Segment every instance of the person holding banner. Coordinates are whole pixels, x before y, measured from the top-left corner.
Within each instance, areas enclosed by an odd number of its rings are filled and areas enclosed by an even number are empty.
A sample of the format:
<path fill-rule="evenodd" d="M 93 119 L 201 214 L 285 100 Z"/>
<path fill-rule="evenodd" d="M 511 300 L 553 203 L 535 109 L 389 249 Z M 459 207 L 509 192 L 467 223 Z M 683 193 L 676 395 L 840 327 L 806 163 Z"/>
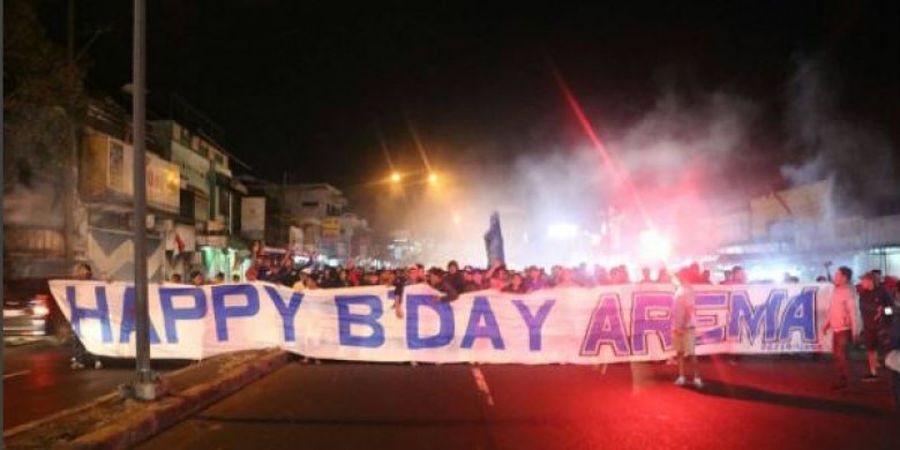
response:
<path fill-rule="evenodd" d="M 673 343 L 676 353 L 679 374 L 675 382 L 678 387 L 686 384 L 685 371 L 685 357 L 690 355 L 693 368 L 693 385 L 700 390 L 704 386 L 699 374 L 698 359 L 694 349 L 696 338 L 695 334 L 694 301 L 695 297 L 692 285 L 697 281 L 691 270 L 682 268 L 676 275 L 680 285 L 676 296 L 672 315 L 673 321 L 672 331 Z"/>
<path fill-rule="evenodd" d="M 74 370 L 79 370 L 91 365 L 96 369 L 101 369 L 103 366 L 101 360 L 95 355 L 87 351 L 79 335 L 72 328 L 72 333 L 70 339 L 71 350 L 73 355 L 70 360 L 70 367 Z M 73 273 L 73 279 L 83 281 L 93 280 L 93 274 L 91 266 L 83 261 L 75 265 Z"/>
<path fill-rule="evenodd" d="M 848 388 L 850 373 L 847 355 L 847 349 L 854 337 L 858 335 L 860 330 L 856 297 L 852 284 L 852 269 L 842 265 L 835 273 L 833 281 L 835 286 L 832 294 L 831 303 L 826 319 L 821 331 L 822 338 L 830 329 L 832 333 L 833 357 L 838 375 L 838 379 L 832 387 L 833 391 Z"/>

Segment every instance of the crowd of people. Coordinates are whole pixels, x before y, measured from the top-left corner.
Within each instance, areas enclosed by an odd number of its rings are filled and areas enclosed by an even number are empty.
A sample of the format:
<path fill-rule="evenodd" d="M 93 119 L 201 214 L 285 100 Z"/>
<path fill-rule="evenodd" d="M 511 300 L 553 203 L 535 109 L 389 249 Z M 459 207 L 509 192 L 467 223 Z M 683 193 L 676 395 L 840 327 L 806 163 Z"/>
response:
<path fill-rule="evenodd" d="M 632 281 L 627 268 L 622 265 L 609 268 L 595 266 L 592 271 L 585 265 L 575 267 L 553 266 L 548 272 L 538 266 L 531 266 L 521 271 L 510 270 L 499 260 L 486 269 L 460 265 L 455 261 L 449 261 L 445 268 L 433 267 L 427 269 L 421 264 L 412 264 L 405 268 L 372 270 L 357 267 L 352 261 L 341 267 L 319 266 L 312 257 L 298 264 L 289 253 L 277 260 L 259 255 L 244 275 L 245 281 L 265 281 L 287 286 L 296 291 L 315 289 L 379 285 L 393 287 L 399 292 L 407 285 L 426 284 L 443 293 L 441 301 L 454 301 L 461 293 L 484 290 L 523 294 L 548 288 L 587 287 L 636 283 L 673 283 L 668 271 L 664 268 L 654 272 L 642 267 L 639 279 Z M 900 308 L 900 287 L 895 277 L 884 277 L 880 270 L 867 271 L 854 286 L 852 270 L 841 266 L 833 275 L 817 277 L 817 282 L 831 282 L 835 285 L 831 303 L 821 331 L 822 336 L 831 331 L 835 366 L 838 375 L 834 389 L 846 388 L 851 377 L 847 355 L 849 346 L 860 337 L 866 349 L 866 372 L 861 381 L 878 380 L 877 370 L 889 362 L 884 359 L 890 351 L 900 352 L 900 320 L 894 320 L 894 311 Z M 693 286 L 713 284 L 710 273 L 694 263 L 677 271 L 674 276 L 679 286 L 673 317 L 673 335 L 679 369 L 678 385 L 685 384 L 684 369 L 685 356 L 691 356 L 694 368 L 693 385 L 702 387 L 694 353 Z M 746 272 L 738 265 L 725 272 L 720 285 L 740 285 L 748 283 Z M 76 338 L 73 368 L 80 368 L 89 364 L 99 368 L 101 363 L 87 354 Z M 191 273 L 189 283 L 196 285 L 225 283 L 226 277 L 222 272 L 208 281 L 199 270 Z M 75 279 L 92 279 L 91 266 L 80 264 L 76 267 Z M 896 400 L 900 405 L 900 371 L 894 370 L 892 384 Z M 800 282 L 796 277 L 785 274 L 784 283 Z M 173 283 L 184 283 L 177 273 L 168 280 Z M 233 283 L 241 280 L 240 275 L 231 275 Z M 402 314 L 397 302 L 397 315 Z"/>
<path fill-rule="evenodd" d="M 315 264 L 312 258 L 298 264 L 289 253 L 279 258 L 259 256 L 243 276 L 246 281 L 266 281 L 287 286 L 295 290 L 381 285 L 400 286 L 424 283 L 446 293 L 451 300 L 462 293 L 487 289 L 515 293 L 527 293 L 546 288 L 561 287 L 590 287 L 606 285 L 672 283 L 672 276 L 665 266 L 654 271 L 647 267 L 640 268 L 640 277 L 633 278 L 624 264 L 608 268 L 598 265 L 590 267 L 586 264 L 572 267 L 553 265 L 548 272 L 544 267 L 530 266 L 521 270 L 512 270 L 500 261 L 496 261 L 487 268 L 463 266 L 452 260 L 443 267 L 427 267 L 419 263 L 400 268 L 378 269 L 364 269 L 349 261 L 347 265 L 334 267 Z M 722 280 L 714 281 L 710 270 L 702 270 L 699 264 L 693 263 L 685 268 L 691 275 L 693 284 L 739 285 L 752 283 L 743 267 L 738 265 L 724 271 Z M 878 269 L 870 273 L 879 280 L 877 284 L 893 295 L 898 295 L 898 280 L 894 277 L 884 277 Z M 192 272 L 190 282 L 196 285 L 225 282 L 225 273 L 220 273 L 208 283 L 200 272 Z M 782 283 L 800 283 L 799 277 L 785 272 Z M 831 275 L 819 275 L 815 281 L 820 283 L 831 282 Z M 237 281 L 241 278 L 234 274 L 231 281 Z M 178 276 L 170 281 L 182 282 Z"/>

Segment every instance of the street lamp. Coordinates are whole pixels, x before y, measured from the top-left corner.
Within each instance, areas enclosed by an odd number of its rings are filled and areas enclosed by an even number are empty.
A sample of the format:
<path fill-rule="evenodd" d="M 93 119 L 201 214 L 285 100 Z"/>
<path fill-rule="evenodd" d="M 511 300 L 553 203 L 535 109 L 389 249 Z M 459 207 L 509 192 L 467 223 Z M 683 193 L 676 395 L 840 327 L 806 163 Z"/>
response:
<path fill-rule="evenodd" d="M 402 178 L 400 173 L 395 171 L 391 174 L 390 179 L 390 181 L 395 184 L 399 184 Z"/>
<path fill-rule="evenodd" d="M 436 184 L 438 180 L 438 175 L 435 173 L 433 172 L 429 174 L 427 179 L 429 184 Z"/>

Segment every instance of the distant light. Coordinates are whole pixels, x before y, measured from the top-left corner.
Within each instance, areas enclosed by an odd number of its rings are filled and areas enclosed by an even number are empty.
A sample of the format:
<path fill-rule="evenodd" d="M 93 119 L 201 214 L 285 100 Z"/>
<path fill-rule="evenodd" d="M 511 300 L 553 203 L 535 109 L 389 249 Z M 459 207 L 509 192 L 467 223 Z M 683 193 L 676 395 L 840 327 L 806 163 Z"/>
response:
<path fill-rule="evenodd" d="M 453 222 L 455 225 L 459 225 L 461 222 L 461 217 L 458 213 L 454 213 L 452 218 Z"/>
<path fill-rule="evenodd" d="M 392 183 L 396 183 L 395 184 L 400 182 L 402 178 L 400 173 L 395 171 L 391 174 L 390 179 Z"/>
<path fill-rule="evenodd" d="M 752 266 L 746 269 L 747 279 L 749 281 L 765 281 L 778 282 L 782 281 L 786 273 L 792 275 L 797 276 L 800 272 L 797 267 L 794 267 L 783 264 L 773 263 L 764 263 L 764 264 Z"/>
<path fill-rule="evenodd" d="M 49 315 L 49 310 L 46 306 L 42 305 L 39 304 L 32 307 L 32 311 L 35 316 L 43 317 Z"/>
<path fill-rule="evenodd" d="M 640 249 L 641 257 L 646 260 L 661 261 L 665 261 L 670 255 L 672 247 L 670 240 L 655 229 L 649 229 L 642 232 L 639 237 L 640 243 Z"/>
<path fill-rule="evenodd" d="M 430 173 L 428 177 L 428 181 L 430 184 L 434 184 L 437 183 L 438 179 L 438 175 L 435 173 Z"/>
<path fill-rule="evenodd" d="M 578 234 L 578 226 L 570 223 L 555 223 L 548 226 L 547 233 L 548 237 L 555 240 L 565 240 L 573 238 Z"/>

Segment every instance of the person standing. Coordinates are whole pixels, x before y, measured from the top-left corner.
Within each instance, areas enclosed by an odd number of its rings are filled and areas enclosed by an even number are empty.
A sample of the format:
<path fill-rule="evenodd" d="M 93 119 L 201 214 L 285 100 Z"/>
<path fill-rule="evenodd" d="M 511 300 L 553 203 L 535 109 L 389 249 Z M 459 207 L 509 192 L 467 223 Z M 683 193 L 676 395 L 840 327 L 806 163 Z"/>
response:
<path fill-rule="evenodd" d="M 877 279 L 875 273 L 867 273 L 861 278 L 859 294 L 859 304 L 862 320 L 864 341 L 867 353 L 868 372 L 861 380 L 866 381 L 875 381 L 879 378 L 877 374 L 878 364 L 878 353 L 880 345 L 879 333 L 881 329 L 885 307 L 890 306 L 891 298 L 885 289 L 877 284 Z"/>
<path fill-rule="evenodd" d="M 673 342 L 676 353 L 679 374 L 675 382 L 678 387 L 686 384 L 685 371 L 685 357 L 690 355 L 693 368 L 693 385 L 700 390 L 704 385 L 699 374 L 699 367 L 695 347 L 696 338 L 695 333 L 694 304 L 695 296 L 693 288 L 696 278 L 691 270 L 682 269 L 675 276 L 679 279 L 680 286 L 675 298 L 675 302 L 672 316 L 673 322 L 672 328 Z"/>
<path fill-rule="evenodd" d="M 445 282 L 449 283 L 457 293 L 465 292 L 466 285 L 463 273 L 460 269 L 457 261 L 452 260 L 447 263 L 447 271 L 444 277 Z"/>
<path fill-rule="evenodd" d="M 102 363 L 99 358 L 87 351 L 80 338 L 73 330 L 70 343 L 73 356 L 71 357 L 70 366 L 73 370 L 78 370 L 91 365 L 96 369 L 102 369 Z M 73 273 L 73 279 L 81 281 L 87 281 L 93 279 L 92 269 L 90 265 L 84 262 L 76 264 Z"/>
<path fill-rule="evenodd" d="M 202 272 L 198 270 L 196 270 L 191 273 L 191 284 L 197 287 L 203 286 L 207 282 Z"/>
<path fill-rule="evenodd" d="M 832 334 L 833 357 L 838 376 L 837 380 L 831 388 L 835 390 L 843 389 L 849 386 L 850 371 L 847 356 L 848 347 L 859 330 L 858 308 L 855 294 L 852 284 L 852 269 L 842 265 L 835 273 L 833 281 L 834 287 L 830 307 L 824 324 L 821 331 L 822 338 L 830 330 Z"/>
<path fill-rule="evenodd" d="M 900 320 L 894 319 L 890 321 L 889 330 L 889 334 L 888 353 L 885 359 L 885 366 L 888 368 L 891 375 L 891 388 L 895 404 L 895 412 L 900 415 Z M 900 305 L 893 303 L 888 311 L 893 313 L 893 309 Z"/>

